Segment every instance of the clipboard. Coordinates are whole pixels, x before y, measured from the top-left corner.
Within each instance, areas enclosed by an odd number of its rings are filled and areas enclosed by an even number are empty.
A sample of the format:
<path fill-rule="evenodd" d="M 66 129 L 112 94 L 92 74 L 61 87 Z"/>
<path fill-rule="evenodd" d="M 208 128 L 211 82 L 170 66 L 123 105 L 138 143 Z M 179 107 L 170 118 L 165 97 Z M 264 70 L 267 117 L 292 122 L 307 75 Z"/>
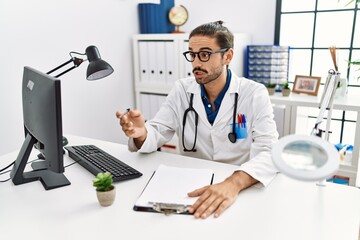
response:
<path fill-rule="evenodd" d="M 189 214 L 188 209 L 191 205 L 195 203 L 198 198 L 191 198 L 187 196 L 187 193 L 210 184 L 212 184 L 214 175 L 213 170 L 209 169 L 182 168 L 163 165 L 161 164 L 154 173 L 153 173 L 139 197 L 134 205 L 133 210 L 137 211 L 154 212 L 163 213 L 167 215 L 176 213 L 177 214 Z"/>

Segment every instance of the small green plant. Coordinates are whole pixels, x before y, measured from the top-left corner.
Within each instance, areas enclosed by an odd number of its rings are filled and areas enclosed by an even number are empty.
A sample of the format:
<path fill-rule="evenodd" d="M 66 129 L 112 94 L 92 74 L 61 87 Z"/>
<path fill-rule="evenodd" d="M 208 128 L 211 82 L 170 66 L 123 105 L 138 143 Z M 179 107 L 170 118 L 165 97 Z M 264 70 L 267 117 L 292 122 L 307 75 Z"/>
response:
<path fill-rule="evenodd" d="M 360 71 L 360 60 L 356 60 L 354 61 L 348 61 L 348 68 L 352 67 L 350 66 L 352 65 L 357 67 L 358 68 L 354 71 Z M 360 78 L 360 76 L 358 76 L 357 79 L 358 81 Z"/>
<path fill-rule="evenodd" d="M 360 0 L 349 0 L 347 4 L 344 6 L 347 6 L 351 4 L 351 3 L 355 1 L 357 3 L 355 4 L 360 3 Z M 337 1 L 340 2 L 340 0 Z"/>
<path fill-rule="evenodd" d="M 269 88 L 275 88 L 276 86 L 276 84 L 269 82 L 266 87 Z"/>
<path fill-rule="evenodd" d="M 289 89 L 289 83 L 287 82 L 286 81 L 283 85 L 283 89 Z"/>
<path fill-rule="evenodd" d="M 99 191 L 103 192 L 111 190 L 114 186 L 112 185 L 113 181 L 112 176 L 109 172 L 104 172 L 106 173 L 99 172 L 93 181 L 93 186 L 96 187 L 96 190 Z"/>

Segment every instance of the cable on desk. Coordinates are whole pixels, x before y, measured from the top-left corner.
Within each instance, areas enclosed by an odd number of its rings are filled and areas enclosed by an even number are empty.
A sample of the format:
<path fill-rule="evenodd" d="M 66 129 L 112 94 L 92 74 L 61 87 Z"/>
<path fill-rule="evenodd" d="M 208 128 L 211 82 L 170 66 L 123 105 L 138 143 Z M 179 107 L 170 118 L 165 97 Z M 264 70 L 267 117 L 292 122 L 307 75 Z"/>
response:
<path fill-rule="evenodd" d="M 11 170 L 10 170 L 3 172 L 3 171 L 12 166 L 15 162 L 14 160 L 13 162 L 4 168 L 0 170 L 0 175 L 2 175 L 6 173 L 11 172 Z M 74 164 L 78 163 L 80 161 L 76 161 L 74 162 L 69 164 L 63 167 L 66 168 L 73 165 Z M 33 160 L 32 160 L 28 162 L 27 163 L 27 164 L 31 163 L 35 161 L 41 160 L 43 159 L 38 158 Z M 12 178 L 11 177 L 9 178 L 4 180 L 0 180 L 0 183 L 3 183 L 8 181 Z"/>
<path fill-rule="evenodd" d="M 65 168 L 69 167 L 79 162 L 80 161 L 82 160 L 77 160 L 79 161 L 76 161 L 65 166 L 63 167 Z"/>
<path fill-rule="evenodd" d="M 11 163 L 11 164 L 4 168 L 0 170 L 0 175 L 2 175 L 6 173 L 11 172 L 11 170 L 10 170 L 3 172 L 5 170 L 11 166 L 15 163 L 15 161 Z M 9 178 L 4 180 L 0 180 L 0 183 L 3 183 L 8 181 L 12 178 L 11 177 Z M 41 160 L 39 159 L 36 159 L 32 160 L 26 163 L 28 164 L 38 160 Z"/>
<path fill-rule="evenodd" d="M 4 168 L 0 170 L 0 174 L 2 172 L 11 166 L 16 162 L 14 160 L 13 162 Z"/>
<path fill-rule="evenodd" d="M 12 178 L 7 178 L 9 179 L 1 180 L 0 179 L 0 183 L 3 183 L 8 181 Z"/>
<path fill-rule="evenodd" d="M 11 172 L 11 170 L 5 171 L 4 173 L 4 169 L 5 170 L 11 166 L 16 162 L 14 160 L 13 162 L 4 168 L 0 170 L 0 175 L 2 175 L 6 173 Z M 0 183 L 6 182 L 10 180 L 12 178 L 7 178 L 9 179 L 1 180 L 0 179 Z"/>

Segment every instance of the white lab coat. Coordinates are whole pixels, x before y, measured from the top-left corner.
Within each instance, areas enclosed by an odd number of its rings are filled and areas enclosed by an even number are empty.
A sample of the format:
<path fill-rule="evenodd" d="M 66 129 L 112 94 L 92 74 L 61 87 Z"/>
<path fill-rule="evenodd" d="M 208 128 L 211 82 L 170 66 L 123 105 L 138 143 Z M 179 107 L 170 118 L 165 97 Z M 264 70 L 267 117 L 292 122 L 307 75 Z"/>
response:
<path fill-rule="evenodd" d="M 132 139 L 129 140 L 129 150 L 142 152 L 144 153 L 156 151 L 162 145 L 172 139 L 174 133 L 178 135 L 180 152 L 184 155 L 198 158 L 239 165 L 238 170 L 244 171 L 260 182 L 265 186 L 268 185 L 277 172 L 271 160 L 271 145 L 278 140 L 278 135 L 273 117 L 273 109 L 266 88 L 261 84 L 245 78 L 239 78 L 232 72 L 230 86 L 223 99 L 219 110 L 213 125 L 209 123 L 201 97 L 201 89 L 193 77 L 178 80 L 158 112 L 152 120 L 147 121 L 145 125 L 147 129 L 147 138 L 139 151 L 135 146 Z M 184 112 L 189 106 L 190 94 L 194 93 L 193 106 L 199 116 L 196 145 L 196 152 L 184 152 L 182 142 L 183 120 Z M 228 135 L 232 130 L 231 126 L 233 119 L 235 92 L 239 94 L 236 114 L 245 114 L 247 123 L 247 129 L 248 137 L 245 139 L 238 139 L 235 144 L 229 141 Z M 190 113 L 187 118 L 184 137 L 186 146 L 189 150 L 193 145 L 195 134 L 194 114 Z"/>

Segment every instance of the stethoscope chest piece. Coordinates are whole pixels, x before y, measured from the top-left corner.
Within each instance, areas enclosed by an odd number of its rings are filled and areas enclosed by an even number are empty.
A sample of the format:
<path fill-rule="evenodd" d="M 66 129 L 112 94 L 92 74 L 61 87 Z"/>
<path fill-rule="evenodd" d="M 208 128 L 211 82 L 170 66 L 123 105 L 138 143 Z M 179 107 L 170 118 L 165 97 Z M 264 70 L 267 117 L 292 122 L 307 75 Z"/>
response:
<path fill-rule="evenodd" d="M 235 132 L 230 132 L 228 135 L 228 140 L 229 138 L 230 142 L 235 143 L 237 138 L 237 137 Z"/>

